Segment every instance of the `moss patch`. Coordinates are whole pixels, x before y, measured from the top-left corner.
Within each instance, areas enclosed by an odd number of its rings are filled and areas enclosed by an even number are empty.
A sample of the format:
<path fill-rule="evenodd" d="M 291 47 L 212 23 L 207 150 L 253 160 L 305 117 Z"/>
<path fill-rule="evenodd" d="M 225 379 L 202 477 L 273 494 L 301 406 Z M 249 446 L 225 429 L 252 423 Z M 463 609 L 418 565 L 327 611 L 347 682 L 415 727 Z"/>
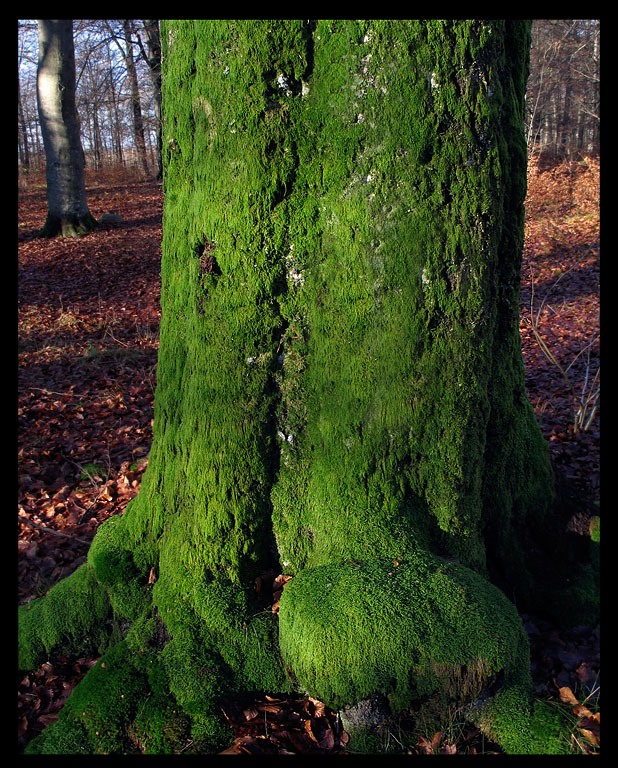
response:
<path fill-rule="evenodd" d="M 392 561 L 347 562 L 304 570 L 288 583 L 281 598 L 280 611 L 280 640 L 283 656 L 303 687 L 334 708 L 360 701 L 376 693 L 387 695 L 394 711 L 399 711 L 421 697 L 438 690 L 465 699 L 474 699 L 501 672 L 506 685 L 529 685 L 527 638 L 516 610 L 498 589 L 468 568 L 430 556 L 420 554 L 410 560 Z"/>
<path fill-rule="evenodd" d="M 76 688 L 61 711 L 58 721 L 47 728 L 32 749 L 47 754 L 59 753 L 65 748 L 68 754 L 83 752 L 116 753 L 135 751 L 128 742 L 127 729 L 141 702 L 145 701 L 148 691 L 144 676 L 136 674 L 130 663 L 126 643 L 119 643 L 100 659 Z"/>
<path fill-rule="evenodd" d="M 527 698 L 519 688 L 501 691 L 472 717 L 488 736 L 501 744 L 507 754 L 548 755 L 571 754 L 571 730 L 573 726 L 564 710 L 548 701 L 536 701 L 533 706 L 529 706 Z"/>
<path fill-rule="evenodd" d="M 68 656 L 89 654 L 106 645 L 109 631 L 105 624 L 111 613 L 107 593 L 98 582 L 91 567 L 87 564 L 83 564 L 69 576 L 57 583 L 47 595 L 19 607 L 18 668 L 24 671 L 34 670 L 50 657 L 62 653 Z"/>
<path fill-rule="evenodd" d="M 590 536 L 592 541 L 596 543 L 600 544 L 600 516 L 594 516 L 590 523 Z"/>
<path fill-rule="evenodd" d="M 288 236 L 280 251 L 286 266 L 287 290 L 278 297 L 286 330 L 277 343 L 283 364 L 278 374 L 277 445 L 281 463 L 271 493 L 276 540 L 283 565 L 290 573 L 342 559 L 398 556 L 422 548 L 455 557 L 478 572 L 486 572 L 488 549 L 513 584 L 525 579 L 526 565 L 518 526 L 540 525 L 552 495 L 547 450 L 525 394 L 517 315 L 524 209 L 526 151 L 521 128 L 528 26 L 479 21 L 322 21 L 312 32 L 312 68 L 305 99 L 289 99 L 289 129 L 299 162 L 286 210 L 290 213 Z"/>
<path fill-rule="evenodd" d="M 94 230 L 97 225 L 96 219 L 88 212 L 81 216 L 75 215 L 67 215 L 61 216 L 52 214 L 48 214 L 44 225 L 38 236 L 50 238 L 58 236 L 73 237 L 80 237 Z"/>

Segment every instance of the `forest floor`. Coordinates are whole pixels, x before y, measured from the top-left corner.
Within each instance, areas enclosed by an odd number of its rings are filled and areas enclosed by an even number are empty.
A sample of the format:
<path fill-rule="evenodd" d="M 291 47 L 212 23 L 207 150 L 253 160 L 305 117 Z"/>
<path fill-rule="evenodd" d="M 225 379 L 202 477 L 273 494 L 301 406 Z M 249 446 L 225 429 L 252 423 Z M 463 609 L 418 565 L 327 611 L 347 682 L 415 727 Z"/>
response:
<path fill-rule="evenodd" d="M 46 217 L 45 182 L 32 180 L 18 191 L 18 603 L 24 603 L 44 593 L 83 562 L 98 524 L 122 511 L 139 490 L 151 443 L 159 327 L 162 185 L 109 174 L 87 177 L 89 209 L 97 219 L 104 213 L 121 214 L 123 223 L 107 225 L 82 238 L 43 240 L 36 236 Z M 599 162 L 588 161 L 543 169 L 531 163 L 521 298 L 521 332 L 528 394 L 549 446 L 553 463 L 588 500 L 600 505 L 600 417 L 596 393 L 599 383 Z M 577 627 L 566 632 L 534 617 L 523 616 L 531 643 L 532 671 L 537 695 L 574 711 L 572 739 L 575 752 L 599 752 L 600 666 L 599 627 Z M 237 736 L 233 751 L 240 753 L 345 753 L 345 740 L 334 713 L 310 699 L 266 698 L 228 712 Z M 18 680 L 18 738 L 19 750 L 57 716 L 60 706 L 96 659 L 59 659 Z M 475 753 L 499 751 L 470 726 L 448 733 L 388 734 L 409 753 Z M 596 720 L 578 710 L 570 691 L 593 710 Z M 579 407 L 579 428 L 573 428 Z"/>

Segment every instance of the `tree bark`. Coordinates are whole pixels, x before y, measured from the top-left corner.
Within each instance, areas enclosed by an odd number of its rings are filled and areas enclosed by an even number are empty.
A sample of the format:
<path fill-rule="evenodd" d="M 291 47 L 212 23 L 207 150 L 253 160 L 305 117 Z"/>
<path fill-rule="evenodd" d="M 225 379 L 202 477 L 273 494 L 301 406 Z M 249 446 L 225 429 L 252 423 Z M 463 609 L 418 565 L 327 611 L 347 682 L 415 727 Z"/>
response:
<path fill-rule="evenodd" d="M 165 196 L 160 343 L 153 444 L 140 493 L 125 513 L 100 526 L 85 565 L 22 613 L 20 668 L 31 668 L 59 649 L 81 651 L 111 627 L 110 650 L 80 684 L 55 723 L 33 744 L 32 751 L 52 751 L 62 744 L 89 751 L 181 751 L 218 751 L 231 736 L 218 708 L 223 697 L 250 691 L 282 692 L 300 688 L 338 709 L 381 697 L 396 714 L 429 696 L 465 699 L 480 726 L 510 752 L 531 752 L 529 646 L 517 611 L 493 580 L 523 605 L 541 607 L 556 585 L 541 582 L 529 549 L 552 537 L 552 492 L 548 454 L 526 395 L 517 317 L 527 171 L 523 116 L 529 37 L 527 22 L 444 21 L 181 21 L 162 24 Z M 291 575 L 274 614 L 271 596 L 256 587 L 269 569 Z"/>
<path fill-rule="evenodd" d="M 124 158 L 122 146 L 122 139 L 119 114 L 120 110 L 117 97 L 112 64 L 109 42 L 106 46 L 106 53 L 108 65 L 108 86 L 111 97 L 111 104 L 108 108 L 108 115 L 111 133 L 112 146 L 115 162 L 120 165 L 124 165 Z"/>
<path fill-rule="evenodd" d="M 37 94 L 39 117 L 45 150 L 48 212 L 42 235 L 52 237 L 57 235 L 78 236 L 93 229 L 97 223 L 88 210 L 84 178 L 84 160 L 75 105 L 75 63 L 71 20 L 39 20 L 39 58 L 37 74 Z"/>
<path fill-rule="evenodd" d="M 161 102 L 161 49 L 159 25 L 159 20 L 143 20 L 146 41 L 147 53 L 144 51 L 144 57 L 149 67 L 153 86 L 154 103 L 156 124 L 157 150 L 157 179 L 162 180 L 163 176 L 162 153 L 162 125 Z"/>
<path fill-rule="evenodd" d="M 125 57 L 126 67 L 131 90 L 131 100 L 133 127 L 134 137 L 138 158 L 144 177 L 148 177 L 149 173 L 144 136 L 143 118 L 142 114 L 135 62 L 133 57 L 132 26 L 130 20 L 123 20 L 123 26 L 126 48 Z"/>
<path fill-rule="evenodd" d="M 18 75 L 18 116 L 19 132 L 18 143 L 20 162 L 21 167 L 24 172 L 28 172 L 30 168 L 30 160 L 26 122 L 22 105 L 21 92 L 21 88 Z"/>

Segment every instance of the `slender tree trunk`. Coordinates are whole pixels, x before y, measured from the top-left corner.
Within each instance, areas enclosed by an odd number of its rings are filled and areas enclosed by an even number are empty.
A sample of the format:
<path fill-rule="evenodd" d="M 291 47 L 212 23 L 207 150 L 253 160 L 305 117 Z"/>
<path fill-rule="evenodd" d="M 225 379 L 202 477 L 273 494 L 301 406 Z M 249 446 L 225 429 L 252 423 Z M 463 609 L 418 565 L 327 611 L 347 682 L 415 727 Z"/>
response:
<path fill-rule="evenodd" d="M 592 152 L 596 154 L 600 153 L 600 51 L 600 33 L 598 27 L 599 21 L 594 19 L 591 23 L 591 29 L 594 36 L 594 40 L 592 48 L 593 52 L 593 60 L 595 64 L 594 71 L 595 78 L 592 87 L 592 111 L 594 115 L 591 119 Z"/>
<path fill-rule="evenodd" d="M 102 147 L 101 132 L 99 124 L 99 120 L 98 116 L 99 112 L 99 105 L 96 98 L 93 103 L 93 138 L 94 144 L 93 144 L 95 164 L 95 167 L 98 171 L 101 167 L 102 155 L 101 151 Z"/>
<path fill-rule="evenodd" d="M 18 112 L 19 132 L 20 142 L 19 140 L 20 162 L 22 170 L 26 172 L 30 169 L 30 156 L 28 142 L 28 137 L 25 117 L 22 105 L 21 92 L 21 88 L 18 80 Z"/>
<path fill-rule="evenodd" d="M 180 751 L 217 752 L 231 737 L 218 706 L 226 696 L 303 689 L 349 715 L 349 707 L 383 696 L 393 713 L 450 698 L 468 703 L 470 716 L 509 752 L 535 751 L 528 699 L 531 690 L 527 639 L 515 607 L 491 581 L 497 581 L 524 606 L 577 612 L 581 585 L 570 563 L 571 586 L 559 589 L 534 567 L 564 542 L 554 533 L 549 458 L 525 391 L 517 315 L 527 169 L 523 116 L 530 24 L 493 21 L 256 21 L 165 21 L 162 29 L 165 187 L 160 343 L 153 444 L 140 493 L 125 513 L 100 526 L 84 565 L 20 615 L 20 669 L 33 668 L 50 654 L 110 646 L 30 751 Z M 261 577 L 281 569 L 290 577 L 275 614 Z M 583 606 L 592 611 L 593 596 L 586 592 Z"/>
<path fill-rule="evenodd" d="M 146 178 L 149 174 L 144 135 L 143 117 L 142 114 L 135 62 L 133 56 L 133 49 L 131 23 L 129 20 L 123 20 L 123 26 L 126 48 L 125 55 L 125 59 L 131 91 L 131 105 L 135 146 L 137 151 L 138 159 L 143 174 Z"/>
<path fill-rule="evenodd" d="M 161 48 L 159 26 L 159 20 L 143 20 L 146 37 L 147 54 L 146 58 L 152 78 L 154 99 L 157 145 L 157 179 L 162 179 L 163 175 L 162 156 L 162 125 L 161 102 Z"/>
<path fill-rule="evenodd" d="M 38 120 L 33 127 L 30 123 L 28 126 L 28 131 L 31 138 L 31 145 L 34 146 L 34 167 L 38 170 L 41 165 L 41 150 L 39 132 L 37 129 Z"/>
<path fill-rule="evenodd" d="M 48 215 L 41 234 L 49 237 L 57 235 L 78 236 L 96 227 L 96 222 L 88 210 L 84 179 L 84 158 L 81 143 L 75 103 L 75 65 L 71 20 L 39 20 L 39 60 L 37 74 L 37 93 L 39 117 L 45 150 L 47 187 Z"/>
<path fill-rule="evenodd" d="M 119 108 L 116 92 L 110 49 L 108 44 L 106 49 L 108 64 L 109 90 L 111 97 L 111 105 L 108 109 L 113 152 L 115 161 L 120 165 L 124 165 L 124 157 L 122 147 L 122 140 L 120 127 Z"/>

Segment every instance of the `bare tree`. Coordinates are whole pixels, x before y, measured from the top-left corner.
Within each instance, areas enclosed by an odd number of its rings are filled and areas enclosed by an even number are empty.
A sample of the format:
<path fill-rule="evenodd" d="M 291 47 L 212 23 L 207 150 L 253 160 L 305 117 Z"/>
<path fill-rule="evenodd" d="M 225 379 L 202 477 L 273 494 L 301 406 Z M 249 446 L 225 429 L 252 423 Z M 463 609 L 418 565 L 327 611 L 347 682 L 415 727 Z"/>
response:
<path fill-rule="evenodd" d="M 162 161 L 161 100 L 161 46 L 158 20 L 142 20 L 143 27 L 142 31 L 145 38 L 145 49 L 139 34 L 136 36 L 142 57 L 148 66 L 151 78 L 153 90 L 155 119 L 156 123 L 157 163 L 158 170 L 156 179 L 161 179 L 163 174 Z"/>
<path fill-rule="evenodd" d="M 18 147 L 21 165 L 24 171 L 28 171 L 30 166 L 30 157 L 26 122 L 22 105 L 21 86 L 18 72 L 18 127 L 19 131 L 18 136 Z"/>
<path fill-rule="evenodd" d="M 88 211 L 84 177 L 84 161 L 75 102 L 75 65 L 72 20 L 39 20 L 39 55 L 37 75 L 38 110 L 45 151 L 46 165 L 48 215 L 41 234 L 48 237 L 59 235 L 78 236 L 96 227 L 96 221 Z"/>
<path fill-rule="evenodd" d="M 130 88 L 130 98 L 134 141 L 139 163 L 145 177 L 149 175 L 144 134 L 144 126 L 135 61 L 133 54 L 133 43 L 132 39 L 133 25 L 132 20 L 122 20 L 123 35 L 117 34 L 108 22 L 107 27 L 114 41 L 123 54 Z M 124 47 L 120 41 L 124 38 Z"/>
<path fill-rule="evenodd" d="M 36 21 L 19 20 L 18 25 L 18 149 L 20 166 L 23 171 L 36 170 L 41 164 L 40 152 L 41 144 L 37 107 L 36 86 L 36 72 L 38 61 L 38 26 Z"/>
<path fill-rule="evenodd" d="M 120 114 L 117 80 L 109 44 L 106 44 L 107 73 L 107 90 L 108 96 L 107 103 L 107 107 L 110 135 L 114 158 L 116 162 L 122 165 L 124 164 L 124 155 L 122 142 Z"/>
<path fill-rule="evenodd" d="M 533 23 L 530 72 L 527 93 L 527 137 L 530 156 L 538 155 L 553 162 L 575 158 L 579 155 L 597 155 L 600 151 L 600 92 L 600 21 L 589 20 L 538 20 Z"/>

